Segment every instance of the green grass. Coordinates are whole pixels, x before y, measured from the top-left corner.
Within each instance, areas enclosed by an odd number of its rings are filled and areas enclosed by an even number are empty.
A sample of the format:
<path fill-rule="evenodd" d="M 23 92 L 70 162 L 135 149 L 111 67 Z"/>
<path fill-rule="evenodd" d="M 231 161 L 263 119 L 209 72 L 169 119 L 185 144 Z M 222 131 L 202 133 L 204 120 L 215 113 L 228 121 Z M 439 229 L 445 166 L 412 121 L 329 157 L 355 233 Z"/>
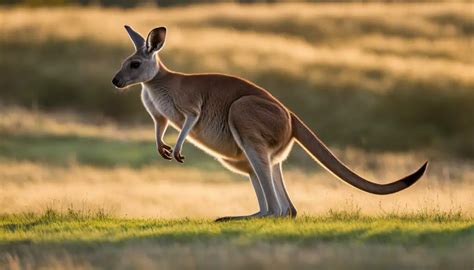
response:
<path fill-rule="evenodd" d="M 310 269 L 315 266 L 336 269 L 346 269 L 349 264 L 355 269 L 370 267 L 390 269 L 417 268 L 442 269 L 447 265 L 452 269 L 462 269 L 474 263 L 470 255 L 474 241 L 474 221 L 457 214 L 422 214 L 369 217 L 347 212 L 331 212 L 326 215 L 317 217 L 305 216 L 295 219 L 260 219 L 219 223 L 206 219 L 180 219 L 172 220 L 115 218 L 101 212 L 85 213 L 74 211 L 63 213 L 48 210 L 42 215 L 28 214 L 4 215 L 0 217 L 0 267 L 26 266 L 54 268 L 55 265 L 67 268 L 106 269 L 137 269 L 163 267 L 167 269 L 188 269 L 205 268 L 219 269 L 230 264 L 232 269 L 247 267 L 261 269 L 290 269 L 295 266 Z M 320 259 L 313 261 L 314 255 Z"/>
<path fill-rule="evenodd" d="M 87 214 L 73 211 L 63 214 L 48 209 L 43 215 L 28 214 L 18 215 L 5 215 L 0 218 L 0 244 L 9 245 L 26 242 L 37 243 L 63 242 L 81 244 L 111 242 L 121 242 L 136 239 L 152 239 L 158 241 L 176 241 L 180 242 L 211 241 L 217 240 L 222 241 L 253 243 L 261 241 L 284 242 L 291 242 L 301 244 L 308 244 L 319 241 L 368 242 L 391 244 L 416 245 L 450 245 L 462 241 L 474 241 L 474 221 L 457 214 L 426 215 L 420 214 L 411 215 L 371 217 L 348 213 L 330 213 L 325 216 L 314 217 L 304 216 L 295 220 L 289 219 L 259 219 L 218 223 L 203 219 L 181 219 L 173 220 L 151 219 L 127 219 L 110 217 L 102 212 Z"/>

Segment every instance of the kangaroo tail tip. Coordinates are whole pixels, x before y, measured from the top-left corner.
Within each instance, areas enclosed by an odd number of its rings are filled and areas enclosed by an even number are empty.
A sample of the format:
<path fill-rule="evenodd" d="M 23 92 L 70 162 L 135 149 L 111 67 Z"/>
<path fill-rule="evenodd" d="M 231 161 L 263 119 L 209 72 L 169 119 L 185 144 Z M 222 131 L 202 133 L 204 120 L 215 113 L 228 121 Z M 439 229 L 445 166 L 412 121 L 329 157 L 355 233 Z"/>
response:
<path fill-rule="evenodd" d="M 428 167 L 429 163 L 428 159 L 421 167 L 419 170 L 421 175 L 420 176 L 424 175 L 424 174 L 426 171 Z"/>
<path fill-rule="evenodd" d="M 405 183 L 407 186 L 408 187 L 412 185 L 420 179 L 425 173 L 428 167 L 429 163 L 429 161 L 426 161 L 418 170 L 408 177 L 406 179 Z"/>

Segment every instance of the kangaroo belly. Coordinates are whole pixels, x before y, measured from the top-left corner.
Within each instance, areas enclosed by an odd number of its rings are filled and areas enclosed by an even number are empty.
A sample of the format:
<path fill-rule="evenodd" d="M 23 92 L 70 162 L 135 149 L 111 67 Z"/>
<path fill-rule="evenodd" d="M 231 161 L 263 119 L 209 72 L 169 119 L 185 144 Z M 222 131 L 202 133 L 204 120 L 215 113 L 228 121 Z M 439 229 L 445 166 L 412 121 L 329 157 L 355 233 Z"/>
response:
<path fill-rule="evenodd" d="M 235 141 L 228 126 L 227 122 L 217 121 L 207 121 L 207 119 L 203 119 L 197 123 L 197 124 L 190 133 L 189 140 L 198 147 L 208 153 L 216 157 L 234 160 L 239 160 L 243 157 L 243 153 Z"/>

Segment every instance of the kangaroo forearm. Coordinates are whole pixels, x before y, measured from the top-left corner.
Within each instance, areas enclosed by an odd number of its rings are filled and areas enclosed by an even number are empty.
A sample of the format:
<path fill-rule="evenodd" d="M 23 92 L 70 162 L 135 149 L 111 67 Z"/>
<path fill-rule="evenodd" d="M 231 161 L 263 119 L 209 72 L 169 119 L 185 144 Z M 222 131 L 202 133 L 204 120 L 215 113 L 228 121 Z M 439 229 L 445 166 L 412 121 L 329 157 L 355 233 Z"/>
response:
<path fill-rule="evenodd" d="M 163 141 L 163 137 L 167 129 L 168 124 L 168 120 L 164 117 L 162 116 L 158 116 L 160 117 L 155 118 L 155 130 L 156 144 L 158 145 L 162 143 Z"/>
<path fill-rule="evenodd" d="M 178 152 L 181 150 L 185 140 L 189 133 L 192 128 L 193 128 L 197 121 L 198 117 L 197 115 L 189 115 L 185 117 L 185 121 L 181 130 L 178 136 L 178 138 L 175 147 L 175 151 L 179 151 Z"/>

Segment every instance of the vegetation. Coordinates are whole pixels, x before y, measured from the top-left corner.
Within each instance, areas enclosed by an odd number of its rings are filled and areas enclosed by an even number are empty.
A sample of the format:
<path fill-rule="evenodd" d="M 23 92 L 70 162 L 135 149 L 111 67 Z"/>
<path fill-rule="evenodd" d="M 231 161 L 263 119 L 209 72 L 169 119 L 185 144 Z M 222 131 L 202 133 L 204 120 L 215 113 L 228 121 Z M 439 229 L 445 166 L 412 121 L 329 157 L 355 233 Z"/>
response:
<path fill-rule="evenodd" d="M 468 3 L 437 3 L 433 4 L 394 4 L 388 5 L 346 4 L 343 8 L 336 4 L 318 5 L 302 4 L 259 6 L 214 5 L 161 10 L 146 9 L 122 10 L 103 10 L 94 8 L 28 9 L 1 9 L 0 13 L 5 22 L 0 39 L 0 48 L 5 54 L 0 60 L 0 71 L 8 80 L 0 81 L 1 97 L 4 103 L 49 109 L 65 108 L 123 120 L 149 121 L 139 101 L 136 89 L 119 95 L 112 88 L 110 80 L 123 58 L 133 50 L 121 25 L 128 23 L 145 32 L 157 25 L 167 25 L 170 30 L 167 45 L 162 54 L 164 62 L 173 69 L 188 72 L 221 72 L 243 76 L 265 87 L 301 116 L 330 144 L 342 147 L 350 146 L 379 151 L 429 150 L 437 154 L 471 158 L 474 154 L 474 126 L 472 122 L 474 95 L 472 44 L 473 22 Z"/>
<path fill-rule="evenodd" d="M 250 185 L 245 177 L 225 171 L 219 163 L 189 144 L 185 145 L 186 162 L 182 165 L 172 161 L 165 161 L 156 153 L 153 140 L 153 126 L 130 126 L 102 120 L 91 124 L 89 118 L 72 113 L 46 113 L 15 108 L 4 108 L 0 113 L 0 133 L 2 137 L 0 144 L 0 207 L 2 213 L 41 212 L 47 207 L 60 211 L 70 207 L 88 210 L 103 208 L 119 216 L 176 218 L 191 217 L 215 217 L 224 215 L 250 213 L 256 209 L 256 201 Z M 468 217 L 474 214 L 474 206 L 471 202 L 474 174 L 473 163 L 467 160 L 454 160 L 440 157 L 431 161 L 427 175 L 413 187 L 401 193 L 387 197 L 380 197 L 364 193 L 344 184 L 319 166 L 303 151 L 294 151 L 285 165 L 285 174 L 290 194 L 300 212 L 309 215 L 322 215 L 330 209 L 360 212 L 365 215 L 381 215 L 391 212 L 402 214 L 409 212 L 461 212 Z M 400 153 L 372 153 L 351 148 L 337 151 L 338 156 L 352 168 L 362 175 L 379 182 L 391 181 L 415 169 L 425 158 L 422 154 L 414 152 Z M 172 145 L 177 134 L 170 134 L 164 140 Z"/>
<path fill-rule="evenodd" d="M 42 215 L 29 214 L 17 215 L 5 215 L 0 218 L 1 230 L 0 228 L 1 244 L 29 241 L 40 243 L 54 242 L 58 240 L 78 242 L 115 242 L 124 241 L 135 238 L 152 238 L 173 241 L 196 241 L 207 242 L 213 240 L 233 240 L 238 239 L 247 243 L 257 242 L 264 240 L 296 242 L 300 244 L 312 241 L 355 241 L 405 244 L 448 245 L 462 238 L 468 242 L 474 235 L 474 221 L 465 219 L 458 215 L 419 216 L 413 215 L 382 217 L 365 217 L 349 212 L 330 212 L 328 216 L 312 217 L 301 217 L 294 222 L 290 219 L 263 219 L 248 221 L 222 222 L 213 222 L 209 220 L 192 220 L 182 219 L 178 220 L 128 219 L 113 218 L 102 212 L 95 213 L 75 211 L 71 209 L 65 213 L 59 213 L 49 209 Z"/>
<path fill-rule="evenodd" d="M 325 266 L 334 269 L 345 269 L 349 263 L 356 268 L 367 265 L 392 269 L 394 261 L 403 268 L 440 268 L 449 264 L 451 269 L 470 267 L 472 260 L 469 248 L 474 240 L 474 221 L 457 216 L 442 215 L 437 217 L 411 216 L 367 217 L 341 212 L 318 217 L 302 217 L 295 221 L 287 219 L 265 219 L 246 221 L 215 223 L 208 220 L 189 220 L 123 219 L 110 217 L 102 212 L 93 213 L 70 210 L 64 214 L 49 210 L 41 215 L 28 214 L 18 215 L 8 215 L 0 217 L 0 266 L 4 268 L 25 267 L 58 267 L 58 259 L 63 260 L 62 268 L 74 269 L 111 268 L 117 269 L 161 267 L 170 268 L 206 268 L 219 269 L 223 267 L 234 269 L 244 266 L 273 269 Z M 413 254 L 422 258 L 407 261 L 406 256 L 413 258 Z M 347 251 L 348 247 L 355 252 L 350 256 Z M 308 260 L 315 256 L 320 256 L 319 260 Z M 340 255 L 346 256 L 343 263 L 341 259 Z M 382 243 L 388 249 L 379 248 Z M 120 260 L 125 255 L 127 260 Z M 372 256 L 383 254 L 383 257 Z"/>

